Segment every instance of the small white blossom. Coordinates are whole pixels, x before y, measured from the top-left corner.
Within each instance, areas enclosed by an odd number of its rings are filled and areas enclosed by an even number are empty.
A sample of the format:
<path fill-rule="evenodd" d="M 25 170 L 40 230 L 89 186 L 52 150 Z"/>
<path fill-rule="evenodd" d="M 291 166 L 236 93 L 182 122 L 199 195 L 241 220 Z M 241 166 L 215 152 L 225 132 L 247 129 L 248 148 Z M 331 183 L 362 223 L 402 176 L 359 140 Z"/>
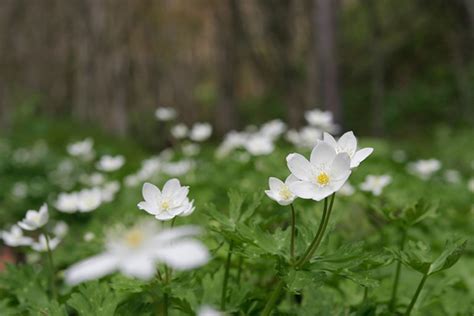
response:
<path fill-rule="evenodd" d="M 286 128 L 286 124 L 282 121 L 278 119 L 275 119 L 264 124 L 260 129 L 259 133 L 273 140 L 275 140 L 279 137 L 285 132 Z"/>
<path fill-rule="evenodd" d="M 77 193 L 73 192 L 71 193 L 60 193 L 57 200 L 55 204 L 56 209 L 57 209 L 62 212 L 67 213 L 73 213 L 77 211 L 78 207 L 78 197 Z"/>
<path fill-rule="evenodd" d="M 435 159 L 429 159 L 425 160 L 420 160 L 413 162 L 408 165 L 408 171 L 413 174 L 424 180 L 426 180 L 430 178 L 434 173 L 441 169 L 441 163 L 439 160 Z"/>
<path fill-rule="evenodd" d="M 121 155 L 113 156 L 107 155 L 103 155 L 99 161 L 96 166 L 99 170 L 106 172 L 111 172 L 115 171 L 119 169 L 123 166 L 125 162 L 125 158 Z"/>
<path fill-rule="evenodd" d="M 24 182 L 16 182 L 13 187 L 12 190 L 12 195 L 17 198 L 21 199 L 25 198 L 28 194 L 28 185 Z"/>
<path fill-rule="evenodd" d="M 42 227 L 48 222 L 49 218 L 48 208 L 46 204 L 43 204 L 40 209 L 39 211 L 32 210 L 28 210 L 25 217 L 22 221 L 18 222 L 18 226 L 25 230 L 32 231 Z"/>
<path fill-rule="evenodd" d="M 86 232 L 83 237 L 84 241 L 89 242 L 93 240 L 94 238 L 95 240 L 95 234 L 92 232 Z"/>
<path fill-rule="evenodd" d="M 53 229 L 53 233 L 58 237 L 62 238 L 65 237 L 69 230 L 69 227 L 66 222 L 62 221 L 58 221 L 60 222 L 57 222 Z"/>
<path fill-rule="evenodd" d="M 82 183 L 89 186 L 97 186 L 103 184 L 105 181 L 106 180 L 104 175 L 103 174 L 98 172 L 95 172 L 91 174 L 82 174 L 80 177 L 80 179 L 81 183 Z"/>
<path fill-rule="evenodd" d="M 392 182 L 392 177 L 389 175 L 368 175 L 360 186 L 361 190 L 369 192 L 371 192 L 373 195 L 378 196 L 382 193 L 383 189 Z"/>
<path fill-rule="evenodd" d="M 335 140 L 334 137 L 327 133 L 324 133 L 323 141 L 329 144 L 334 147 L 337 153 L 347 153 L 351 160 L 351 168 L 355 168 L 359 166 L 361 162 L 365 160 L 373 151 L 373 148 L 368 147 L 358 150 L 357 147 L 357 140 L 353 132 L 347 132 L 340 137 L 338 141 Z"/>
<path fill-rule="evenodd" d="M 162 166 L 162 172 L 170 176 L 179 176 L 183 175 L 187 173 L 193 168 L 194 164 L 192 160 L 180 160 L 182 161 L 175 162 L 171 162 L 163 163 Z"/>
<path fill-rule="evenodd" d="M 31 246 L 32 249 L 38 252 L 46 252 L 48 249 L 48 243 L 46 238 L 44 234 L 42 234 L 38 237 L 38 241 L 34 242 Z M 50 250 L 53 250 L 57 247 L 61 240 L 57 237 L 55 237 L 49 239 L 49 246 Z"/>
<path fill-rule="evenodd" d="M 286 178 L 285 182 L 284 182 L 277 178 L 273 177 L 269 177 L 269 186 L 270 190 L 266 190 L 265 192 L 267 196 L 281 205 L 287 205 L 292 204 L 296 197 L 290 190 L 289 187 L 292 182 L 298 181 L 298 179 L 292 175 L 291 175 Z"/>
<path fill-rule="evenodd" d="M 273 152 L 274 150 L 274 145 L 272 139 L 268 137 L 263 135 L 255 134 L 250 137 L 244 145 L 245 148 L 251 155 L 256 156 L 267 155 Z"/>
<path fill-rule="evenodd" d="M 156 118 L 160 121 L 168 121 L 172 120 L 177 117 L 176 116 L 177 114 L 175 109 L 170 107 L 160 107 L 156 109 L 155 114 Z"/>
<path fill-rule="evenodd" d="M 201 142 L 206 140 L 211 136 L 212 132 L 212 126 L 208 123 L 195 123 L 192 128 L 189 135 L 190 139 L 197 142 Z"/>
<path fill-rule="evenodd" d="M 138 204 L 138 208 L 145 211 L 150 214 L 154 215 L 156 219 L 164 221 L 169 220 L 177 216 L 186 216 L 191 214 L 194 210 L 193 201 L 190 202 L 187 196 L 189 191 L 189 187 L 181 185 L 178 179 L 170 179 L 164 184 L 162 192 L 154 185 L 150 183 L 145 183 L 143 186 L 142 192 L 144 200 Z"/>
<path fill-rule="evenodd" d="M 102 201 L 102 193 L 100 189 L 98 188 L 93 188 L 91 189 L 84 189 L 78 192 L 78 208 L 79 212 L 84 212 L 82 213 L 94 211 L 96 209 L 101 205 Z"/>
<path fill-rule="evenodd" d="M 325 131 L 331 132 L 335 132 L 337 128 L 333 121 L 333 114 L 329 111 L 322 111 L 318 109 L 313 109 L 313 110 L 305 112 L 305 118 L 310 125 L 313 126 L 323 129 Z"/>
<path fill-rule="evenodd" d="M 200 153 L 200 148 L 198 144 L 193 143 L 189 143 L 182 146 L 182 148 L 183 154 L 187 156 L 194 156 Z"/>
<path fill-rule="evenodd" d="M 80 157 L 86 160 L 88 160 L 92 159 L 94 155 L 93 144 L 93 140 L 89 138 L 85 139 L 85 140 L 70 144 L 67 146 L 67 150 L 70 155 L 76 157 Z"/>
<path fill-rule="evenodd" d="M 200 307 L 198 311 L 197 316 L 223 316 L 223 314 L 219 311 L 210 306 L 206 305 L 204 305 Z"/>
<path fill-rule="evenodd" d="M 171 133 L 174 138 L 178 139 L 182 139 L 188 136 L 188 128 L 185 124 L 181 123 L 180 123 L 176 125 L 174 125 L 171 129 Z"/>
<path fill-rule="evenodd" d="M 74 285 L 89 280 L 98 279 L 104 276 L 118 271 L 127 276 L 149 280 L 156 274 L 156 263 L 163 263 L 177 270 L 186 270 L 198 267 L 206 263 L 209 259 L 209 252 L 202 243 L 190 237 L 198 233 L 197 229 L 190 227 L 183 227 L 160 231 L 154 222 L 142 223 L 124 231 L 117 231 L 107 235 L 106 248 L 104 252 L 73 265 L 65 273 L 65 280 L 67 284 Z"/>
<path fill-rule="evenodd" d="M 116 194 L 120 189 L 120 183 L 117 181 L 107 182 L 101 189 L 102 202 L 110 202 L 114 200 Z"/>
<path fill-rule="evenodd" d="M 297 196 L 304 199 L 311 199 L 319 201 L 336 192 L 341 188 L 351 174 L 350 163 L 350 158 L 346 152 L 336 153 L 335 149 L 330 145 L 324 142 L 319 142 L 311 152 L 310 161 L 301 155 L 296 153 L 288 155 L 287 160 L 288 167 L 293 175 L 299 180 L 291 183 L 289 186 L 291 191 Z"/>
<path fill-rule="evenodd" d="M 461 181 L 461 175 L 459 171 L 453 169 L 449 169 L 444 172 L 444 177 L 447 182 L 454 184 L 460 183 Z"/>
<path fill-rule="evenodd" d="M 23 231 L 22 230 L 19 226 L 15 225 L 13 225 L 10 229 L 9 231 L 2 231 L 0 232 L 0 236 L 3 240 L 6 245 L 12 247 L 24 246 L 28 246 L 32 244 L 33 243 L 33 239 L 29 237 L 23 235 Z"/>
<path fill-rule="evenodd" d="M 355 192 L 355 188 L 348 182 L 346 182 L 341 188 L 338 192 L 340 195 L 345 196 L 350 196 L 354 194 Z"/>
<path fill-rule="evenodd" d="M 473 193 L 474 193 L 474 178 L 472 178 L 468 180 L 468 190 Z"/>

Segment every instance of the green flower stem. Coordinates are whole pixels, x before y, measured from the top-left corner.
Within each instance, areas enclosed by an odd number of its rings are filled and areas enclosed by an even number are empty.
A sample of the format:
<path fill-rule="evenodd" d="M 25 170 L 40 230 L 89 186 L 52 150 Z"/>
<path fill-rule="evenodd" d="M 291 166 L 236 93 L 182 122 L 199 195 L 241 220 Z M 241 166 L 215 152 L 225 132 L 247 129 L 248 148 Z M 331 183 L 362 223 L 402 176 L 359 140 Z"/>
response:
<path fill-rule="evenodd" d="M 265 306 L 265 307 L 261 315 L 263 316 L 267 316 L 270 315 L 270 314 L 273 309 L 284 286 L 284 282 L 283 279 L 280 279 L 273 292 L 272 293 L 270 298 Z"/>
<path fill-rule="evenodd" d="M 43 233 L 45 237 L 46 241 L 47 253 L 49 269 L 50 279 L 50 283 L 51 291 L 52 295 L 55 300 L 57 299 L 57 292 L 55 282 L 55 276 L 54 278 L 55 272 L 53 257 L 52 252 L 50 245 L 50 241 L 48 233 L 44 230 L 43 229 Z"/>
<path fill-rule="evenodd" d="M 402 263 L 399 259 L 397 262 L 395 277 L 393 285 L 391 299 L 390 303 L 389 310 L 393 312 L 395 310 L 397 295 L 398 286 L 400 277 Z M 402 230 L 402 237 L 400 243 L 400 251 L 403 251 L 406 239 L 406 234 L 407 236 L 406 230 Z"/>
<path fill-rule="evenodd" d="M 424 285 L 428 277 L 428 274 L 424 274 L 423 277 L 420 282 L 412 299 L 404 315 L 407 316 L 409 316 L 415 304 Z"/>
<path fill-rule="evenodd" d="M 313 241 L 308 248 L 305 253 L 296 264 L 296 268 L 298 269 L 302 267 L 311 259 L 315 252 L 318 248 L 323 238 L 326 229 L 328 224 L 334 201 L 335 193 L 330 196 L 332 197 L 327 197 L 324 201 L 324 208 L 323 213 L 319 227 L 317 232 Z M 328 205 L 328 201 L 330 198 L 329 207 Z"/>
<path fill-rule="evenodd" d="M 293 204 L 290 204 L 291 208 L 291 234 L 290 251 L 291 259 L 292 263 L 294 263 L 295 257 L 295 243 L 296 223 L 296 214 L 295 209 Z"/>
<path fill-rule="evenodd" d="M 226 262 L 225 267 L 222 290 L 221 297 L 221 302 L 220 307 L 221 311 L 225 311 L 226 300 L 227 296 L 227 288 L 229 276 L 231 260 L 233 248 L 233 241 L 230 241 L 229 246 Z"/>

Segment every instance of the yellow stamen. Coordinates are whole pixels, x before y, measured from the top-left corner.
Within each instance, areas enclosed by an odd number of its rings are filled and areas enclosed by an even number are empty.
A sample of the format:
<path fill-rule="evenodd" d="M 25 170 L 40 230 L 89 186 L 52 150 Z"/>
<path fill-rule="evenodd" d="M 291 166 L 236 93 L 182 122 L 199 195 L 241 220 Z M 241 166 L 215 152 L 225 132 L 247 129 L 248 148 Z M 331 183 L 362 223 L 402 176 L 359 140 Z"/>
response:
<path fill-rule="evenodd" d="M 322 186 L 324 186 L 328 184 L 330 180 L 328 175 L 324 172 L 321 172 L 317 177 L 317 183 Z"/>
<path fill-rule="evenodd" d="M 165 210 L 169 210 L 170 206 L 170 204 L 168 200 L 163 200 L 161 203 L 161 208 Z"/>
<path fill-rule="evenodd" d="M 291 199 L 292 195 L 292 194 L 288 187 L 287 186 L 283 186 L 280 191 L 279 193 L 281 197 L 283 200 L 287 200 Z"/>
<path fill-rule="evenodd" d="M 135 229 L 128 232 L 125 237 L 125 241 L 127 245 L 133 248 L 135 248 L 141 245 L 142 241 L 143 243 L 144 236 L 142 232 L 136 229 Z"/>

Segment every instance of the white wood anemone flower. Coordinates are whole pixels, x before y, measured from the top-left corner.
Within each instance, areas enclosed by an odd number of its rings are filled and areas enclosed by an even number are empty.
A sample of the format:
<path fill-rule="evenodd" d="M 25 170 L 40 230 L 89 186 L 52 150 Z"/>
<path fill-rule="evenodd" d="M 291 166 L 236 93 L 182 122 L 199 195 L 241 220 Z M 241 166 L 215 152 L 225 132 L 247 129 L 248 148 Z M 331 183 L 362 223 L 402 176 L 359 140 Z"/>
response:
<path fill-rule="evenodd" d="M 42 227 L 48 222 L 49 218 L 48 208 L 47 204 L 43 204 L 39 210 L 39 211 L 32 210 L 28 210 L 25 217 L 22 221 L 18 222 L 18 226 L 25 230 L 32 231 Z"/>
<path fill-rule="evenodd" d="M 298 180 L 289 184 L 290 191 L 298 197 L 305 199 L 312 199 L 318 201 L 322 200 L 340 189 L 347 180 L 351 173 L 350 164 L 350 156 L 346 153 L 336 153 L 335 148 L 324 142 L 320 142 L 313 148 L 309 161 L 300 154 L 294 153 L 287 156 L 287 165 L 291 172 Z"/>
<path fill-rule="evenodd" d="M 46 236 L 43 233 L 39 236 L 37 241 L 32 243 L 31 246 L 32 249 L 38 252 L 44 252 L 48 251 L 48 242 Z M 51 251 L 55 249 L 59 244 L 62 240 L 57 236 L 56 236 L 52 238 L 49 238 L 49 248 Z"/>
<path fill-rule="evenodd" d="M 156 274 L 156 267 L 157 263 L 163 263 L 176 270 L 186 270 L 196 268 L 207 263 L 210 257 L 208 250 L 201 242 L 191 238 L 199 233 L 199 229 L 190 226 L 161 230 L 156 222 L 141 222 L 129 229 L 120 229 L 110 232 L 106 239 L 106 248 L 104 252 L 75 264 L 65 271 L 65 280 L 68 284 L 73 285 L 89 280 L 93 280 L 118 271 L 126 276 L 149 280 Z"/>
<path fill-rule="evenodd" d="M 26 236 L 23 235 L 23 231 L 22 230 L 19 226 L 15 225 L 13 225 L 10 229 L 9 231 L 2 231 L 0 232 L 0 236 L 3 240 L 6 245 L 12 247 L 24 246 L 28 246 L 32 244 L 34 240 L 30 237 Z"/>
<path fill-rule="evenodd" d="M 114 156 L 106 155 L 105 155 L 101 157 L 101 158 L 97 163 L 96 165 L 97 169 L 98 169 L 105 172 L 112 172 L 120 169 L 125 163 L 125 158 L 121 155 Z"/>
<path fill-rule="evenodd" d="M 208 123 L 195 123 L 192 128 L 189 134 L 190 139 L 197 142 L 201 142 L 207 140 L 212 134 L 212 126 Z"/>
<path fill-rule="evenodd" d="M 336 141 L 333 136 L 325 132 L 323 137 L 323 141 L 333 146 L 337 153 L 347 153 L 349 156 L 351 161 L 350 165 L 351 169 L 359 166 L 361 162 L 365 160 L 373 151 L 373 148 L 368 147 L 357 150 L 357 140 L 353 132 L 349 131 L 344 134 Z"/>
<path fill-rule="evenodd" d="M 176 110 L 174 108 L 168 107 L 160 107 L 156 109 L 155 113 L 155 117 L 160 121 L 170 121 L 176 118 L 177 114 Z"/>
<path fill-rule="evenodd" d="M 371 192 L 374 196 L 379 196 L 382 192 L 384 188 L 392 182 L 392 177 L 389 175 L 368 175 L 360 186 L 360 189 L 367 192 Z"/>
<path fill-rule="evenodd" d="M 138 208 L 145 211 L 150 214 L 154 215 L 156 219 L 163 221 L 170 220 L 177 216 L 189 216 L 194 210 L 194 201 L 189 201 L 187 196 L 189 192 L 189 187 L 185 186 L 181 186 L 179 180 L 174 178 L 169 180 L 165 183 L 162 191 L 154 185 L 150 183 L 146 183 L 143 185 L 142 194 L 145 201 L 138 203 Z"/>
<path fill-rule="evenodd" d="M 269 186 L 270 190 L 266 190 L 265 192 L 268 197 L 276 202 L 281 205 L 284 206 L 291 204 L 295 200 L 296 196 L 290 191 L 289 186 L 292 183 L 299 180 L 294 175 L 290 174 L 284 182 L 277 178 L 273 177 L 269 177 Z"/>

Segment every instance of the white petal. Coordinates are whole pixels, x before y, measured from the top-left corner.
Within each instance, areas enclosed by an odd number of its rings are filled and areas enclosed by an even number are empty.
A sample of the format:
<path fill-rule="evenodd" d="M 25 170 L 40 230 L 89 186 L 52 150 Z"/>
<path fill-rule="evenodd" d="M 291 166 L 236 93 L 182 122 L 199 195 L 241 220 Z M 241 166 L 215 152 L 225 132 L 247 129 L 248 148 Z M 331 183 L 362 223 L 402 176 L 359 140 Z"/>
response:
<path fill-rule="evenodd" d="M 166 247 L 162 247 L 157 255 L 158 259 L 159 259 L 171 267 L 178 270 L 185 270 L 195 268 L 205 264 L 209 261 L 210 256 L 208 251 L 206 247 L 200 242 L 193 240 L 181 240 L 181 241 L 173 243 Z"/>
<path fill-rule="evenodd" d="M 72 266 L 65 271 L 65 280 L 67 284 L 73 285 L 89 280 L 97 279 L 101 277 L 111 273 L 117 269 L 118 258 L 108 253 L 104 253 L 84 260 Z"/>
<path fill-rule="evenodd" d="M 123 274 L 145 280 L 151 279 L 154 275 L 156 271 L 156 265 L 153 259 L 146 256 L 134 255 L 136 256 L 129 256 L 120 262 L 119 267 L 120 270 Z"/>
<path fill-rule="evenodd" d="M 335 150 L 332 146 L 325 142 L 320 142 L 312 149 L 310 160 L 312 165 L 317 166 L 325 166 L 329 167 L 332 163 L 336 155 L 336 151 Z"/>
<path fill-rule="evenodd" d="M 195 235 L 199 234 L 201 230 L 197 227 L 193 226 L 180 226 L 182 227 L 178 227 L 171 229 L 161 231 L 160 233 L 153 238 L 153 242 L 156 244 L 164 243 L 184 237 L 194 236 Z"/>
<path fill-rule="evenodd" d="M 150 183 L 144 183 L 142 190 L 142 194 L 145 201 L 151 204 L 155 204 L 157 203 L 157 199 L 161 196 L 161 193 L 159 189 L 154 185 Z"/>
<path fill-rule="evenodd" d="M 324 132 L 323 141 L 327 143 L 333 147 L 335 148 L 337 145 L 337 143 L 333 136 L 326 132 Z"/>
<path fill-rule="evenodd" d="M 335 157 L 331 166 L 331 177 L 338 179 L 346 175 L 349 170 L 350 172 L 350 166 L 351 160 L 348 154 L 346 153 L 339 153 Z"/>
<path fill-rule="evenodd" d="M 286 178 L 285 183 L 286 185 L 290 185 L 289 184 L 300 180 L 297 178 L 292 174 L 291 174 Z"/>
<path fill-rule="evenodd" d="M 347 132 L 340 137 L 337 143 L 340 148 L 343 148 L 350 152 L 353 151 L 355 151 L 357 148 L 357 140 L 353 132 L 352 131 L 348 131 L 350 132 Z"/>
<path fill-rule="evenodd" d="M 174 218 L 175 216 L 176 218 L 176 214 L 172 214 L 168 212 L 164 211 L 157 214 L 155 214 L 155 218 L 162 221 L 166 221 Z"/>
<path fill-rule="evenodd" d="M 316 185 L 310 182 L 304 181 L 298 181 L 290 184 L 289 188 L 292 193 L 301 198 L 306 199 L 312 199 L 314 195 L 318 188 Z"/>
<path fill-rule="evenodd" d="M 334 192 L 333 188 L 330 186 L 325 186 L 323 187 L 318 187 L 318 188 L 314 193 L 312 199 L 316 201 L 320 201 L 329 196 Z"/>
<path fill-rule="evenodd" d="M 269 186 L 270 190 L 277 192 L 281 189 L 280 188 L 285 184 L 279 179 L 274 177 L 270 177 L 269 180 Z"/>
<path fill-rule="evenodd" d="M 145 201 L 141 201 L 143 202 L 138 203 L 137 207 L 140 209 L 145 211 L 150 214 L 155 215 L 158 213 L 158 209 L 156 206 L 156 205 L 151 204 Z"/>
<path fill-rule="evenodd" d="M 172 196 L 175 192 L 179 190 L 181 187 L 179 180 L 175 178 L 168 180 L 165 184 L 162 191 L 164 196 L 168 197 Z"/>
<path fill-rule="evenodd" d="M 311 165 L 307 159 L 301 155 L 299 154 L 292 154 L 292 156 L 287 160 L 287 164 L 289 169 L 294 176 L 301 180 L 309 180 L 310 175 L 312 171 L 312 169 Z"/>
<path fill-rule="evenodd" d="M 360 163 L 364 160 L 373 152 L 373 148 L 367 147 L 369 148 L 364 148 L 360 150 L 357 151 L 352 159 L 351 164 L 351 168 L 353 168 L 358 167 Z"/>

